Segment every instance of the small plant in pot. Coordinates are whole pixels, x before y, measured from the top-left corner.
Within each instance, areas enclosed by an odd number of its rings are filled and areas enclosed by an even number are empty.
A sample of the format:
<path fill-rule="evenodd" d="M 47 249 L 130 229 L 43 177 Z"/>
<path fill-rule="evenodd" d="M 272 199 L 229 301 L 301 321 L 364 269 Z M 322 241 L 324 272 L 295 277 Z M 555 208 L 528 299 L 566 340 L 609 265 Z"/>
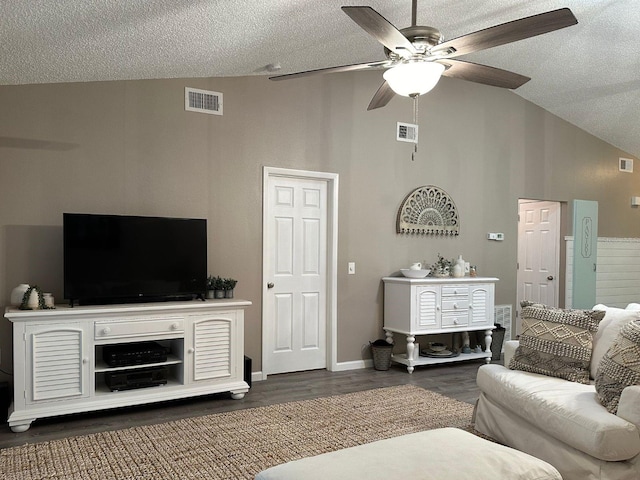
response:
<path fill-rule="evenodd" d="M 451 273 L 453 261 L 445 259 L 438 252 L 438 259 L 436 263 L 432 267 L 432 275 L 436 277 L 449 277 Z"/>
<path fill-rule="evenodd" d="M 211 275 L 210 274 L 207 278 L 206 283 L 206 298 L 209 299 L 213 299 L 214 297 L 215 283 L 215 279 L 216 278 Z"/>
<path fill-rule="evenodd" d="M 224 280 L 219 276 L 217 276 L 212 278 L 212 288 L 214 292 L 214 296 L 213 298 L 217 299 L 224 298 L 225 294 L 224 289 Z"/>
<path fill-rule="evenodd" d="M 237 283 L 237 280 L 230 278 L 226 278 L 228 279 L 224 279 L 225 298 L 233 298 L 234 293 L 234 289 Z"/>

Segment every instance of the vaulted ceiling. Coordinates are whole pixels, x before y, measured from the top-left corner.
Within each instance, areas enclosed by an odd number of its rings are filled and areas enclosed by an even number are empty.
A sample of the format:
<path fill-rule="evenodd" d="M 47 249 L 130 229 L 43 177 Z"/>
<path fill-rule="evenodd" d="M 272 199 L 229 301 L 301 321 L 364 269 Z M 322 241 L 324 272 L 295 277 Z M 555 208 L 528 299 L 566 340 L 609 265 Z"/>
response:
<path fill-rule="evenodd" d="M 382 47 L 340 10 L 341 5 L 370 5 L 399 29 L 411 24 L 411 0 L 60 0 L 44 2 L 40 0 L 0 0 L 0 85 L 138 79 L 262 75 L 270 74 L 266 65 L 280 65 L 280 74 L 305 70 L 385 59 Z M 464 60 L 486 64 L 530 76 L 532 80 L 513 92 L 636 157 L 640 157 L 640 5 L 637 0 L 577 0 L 524 2 L 520 0 L 418 0 L 417 24 L 437 27 L 447 40 L 491 26 L 546 11 L 569 6 L 578 20 L 578 25 L 547 34 L 464 56 Z"/>

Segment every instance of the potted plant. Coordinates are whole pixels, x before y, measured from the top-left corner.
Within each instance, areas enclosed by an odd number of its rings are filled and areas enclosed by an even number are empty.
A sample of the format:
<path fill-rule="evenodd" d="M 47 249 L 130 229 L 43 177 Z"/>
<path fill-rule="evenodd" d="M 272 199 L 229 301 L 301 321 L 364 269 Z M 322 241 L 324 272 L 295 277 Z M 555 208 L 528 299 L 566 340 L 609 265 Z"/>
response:
<path fill-rule="evenodd" d="M 438 252 L 438 259 L 432 267 L 433 276 L 438 277 L 448 277 L 451 273 L 451 269 L 453 262 L 452 260 L 448 260 L 443 258 Z"/>
<path fill-rule="evenodd" d="M 211 275 L 210 274 L 207 278 L 206 283 L 206 298 L 209 299 L 213 299 L 214 297 L 214 293 L 215 287 L 214 289 L 215 279 L 216 278 Z"/>
<path fill-rule="evenodd" d="M 224 281 L 225 298 L 233 298 L 233 295 L 234 289 L 237 283 L 237 280 L 230 278 L 225 278 Z"/>
<path fill-rule="evenodd" d="M 224 298 L 225 296 L 225 284 L 224 280 L 220 276 L 216 276 L 215 278 L 214 276 L 213 282 L 214 298 L 219 299 Z"/>

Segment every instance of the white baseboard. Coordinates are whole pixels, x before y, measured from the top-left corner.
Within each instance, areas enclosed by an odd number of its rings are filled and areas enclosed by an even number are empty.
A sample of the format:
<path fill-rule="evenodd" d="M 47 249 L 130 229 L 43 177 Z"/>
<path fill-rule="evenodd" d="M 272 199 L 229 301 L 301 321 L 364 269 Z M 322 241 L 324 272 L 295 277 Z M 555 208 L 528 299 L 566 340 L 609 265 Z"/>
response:
<path fill-rule="evenodd" d="M 346 362 L 336 363 L 336 368 L 332 371 L 344 371 L 360 369 L 373 367 L 373 359 L 368 359 L 366 360 L 359 360 Z"/>
<path fill-rule="evenodd" d="M 373 367 L 373 359 L 368 359 L 366 360 L 361 360 L 346 362 L 342 362 L 337 364 L 335 369 L 331 370 L 336 372 L 343 371 L 353 370 Z M 252 372 L 251 377 L 252 382 L 262 381 L 267 379 L 267 375 L 260 371 Z"/>

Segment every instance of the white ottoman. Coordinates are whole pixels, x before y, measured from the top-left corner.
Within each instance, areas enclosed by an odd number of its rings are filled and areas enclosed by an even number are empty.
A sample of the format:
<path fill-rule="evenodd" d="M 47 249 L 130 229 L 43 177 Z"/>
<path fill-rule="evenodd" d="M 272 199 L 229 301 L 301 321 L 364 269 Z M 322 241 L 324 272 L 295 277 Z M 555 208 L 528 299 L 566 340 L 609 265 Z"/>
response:
<path fill-rule="evenodd" d="M 255 480 L 348 480 L 361 479 L 374 480 L 378 479 L 427 480 L 563 480 L 555 468 L 543 461 L 521 452 L 480 438 L 468 432 L 453 428 L 443 428 L 392 438 L 290 462 L 267 469 L 256 475 Z"/>

